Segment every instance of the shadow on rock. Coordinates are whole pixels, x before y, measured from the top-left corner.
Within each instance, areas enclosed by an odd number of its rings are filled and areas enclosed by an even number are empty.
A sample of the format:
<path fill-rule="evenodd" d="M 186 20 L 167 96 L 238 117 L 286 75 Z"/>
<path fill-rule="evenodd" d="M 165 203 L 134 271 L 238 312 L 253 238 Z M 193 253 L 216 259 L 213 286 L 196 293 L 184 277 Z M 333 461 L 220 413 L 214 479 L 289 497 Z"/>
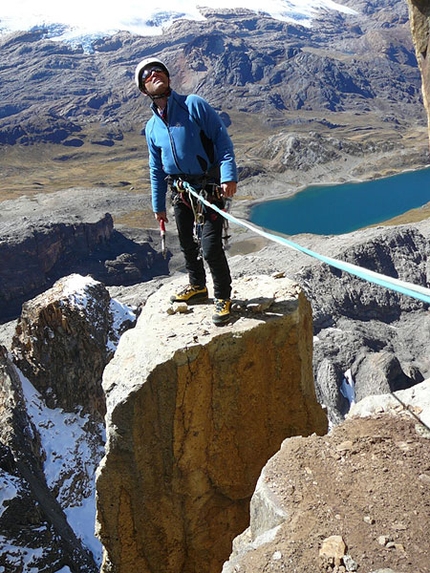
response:
<path fill-rule="evenodd" d="M 101 281 L 107 286 L 130 285 L 150 280 L 157 276 L 169 274 L 169 264 L 170 254 L 165 258 L 151 246 L 149 242 L 139 243 L 114 229 L 108 242 L 99 245 L 84 259 L 60 261 L 53 270 L 60 277 L 72 271 L 84 275 L 90 275 L 95 279 Z M 151 242 L 150 236 L 146 238 Z"/>
<path fill-rule="evenodd" d="M 36 240 L 34 249 L 29 249 L 27 243 L 19 242 L 8 245 L 8 251 L 0 277 L 0 323 L 15 319 L 20 315 L 22 304 L 48 289 L 60 278 L 73 273 L 78 273 L 85 276 L 89 275 L 108 286 L 131 285 L 151 280 L 155 277 L 169 274 L 170 252 L 165 259 L 157 249 L 157 244 L 152 245 L 153 239 L 149 232 L 141 237 L 131 237 L 112 228 L 111 231 L 92 243 L 85 241 L 78 244 L 70 240 L 66 242 L 59 237 L 58 232 L 47 233 L 51 238 L 46 237 L 42 250 L 40 241 Z"/>

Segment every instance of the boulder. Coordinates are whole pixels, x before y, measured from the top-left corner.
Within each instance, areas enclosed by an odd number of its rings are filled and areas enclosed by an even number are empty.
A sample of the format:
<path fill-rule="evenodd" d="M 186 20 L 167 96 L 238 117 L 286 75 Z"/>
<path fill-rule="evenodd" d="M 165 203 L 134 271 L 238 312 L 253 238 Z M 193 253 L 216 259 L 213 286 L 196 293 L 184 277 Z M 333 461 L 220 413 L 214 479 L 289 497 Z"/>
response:
<path fill-rule="evenodd" d="M 211 308 L 206 305 L 188 307 L 179 312 L 167 302 L 173 289 L 179 287 L 177 280 L 150 296 L 134 328 L 123 335 L 114 358 L 105 369 L 103 383 L 107 404 L 106 426 L 107 436 L 106 454 L 98 470 L 97 483 L 97 532 L 104 546 L 103 571 L 175 573 L 182 571 L 216 573 L 229 554 L 232 539 L 247 526 L 250 499 L 262 468 L 286 437 L 327 432 L 327 417 L 315 397 L 312 372 L 312 317 L 310 305 L 296 284 L 284 278 L 253 276 L 235 281 L 233 321 L 224 327 L 217 327 L 211 323 Z"/>
<path fill-rule="evenodd" d="M 354 405 L 348 418 L 325 436 L 293 437 L 285 440 L 280 449 L 263 468 L 250 506 L 250 527 L 234 540 L 232 555 L 223 565 L 222 573 L 254 573 L 258 571 L 297 571 L 301 573 L 316 571 L 411 571 L 426 570 L 428 565 L 429 531 L 425 512 L 430 500 L 429 447 L 430 379 L 413 388 L 382 396 L 369 397 Z"/>
<path fill-rule="evenodd" d="M 416 385 L 412 388 L 401 390 L 394 392 L 371 395 L 364 398 L 352 406 L 347 419 L 369 417 L 384 413 L 395 413 L 407 409 L 416 419 L 421 421 L 428 428 L 426 433 L 425 428 L 421 428 L 428 437 L 430 437 L 430 379 Z"/>
<path fill-rule="evenodd" d="M 110 296 L 104 285 L 87 276 L 71 275 L 60 280 L 49 290 L 24 304 L 12 343 L 12 350 L 15 362 L 44 398 L 49 408 L 60 407 L 69 412 L 81 409 L 101 422 L 105 412 L 105 401 L 101 383 L 103 370 L 112 356 L 118 334 L 115 330 Z M 121 332 L 134 323 L 134 315 L 131 313 L 127 321 L 121 323 Z"/>

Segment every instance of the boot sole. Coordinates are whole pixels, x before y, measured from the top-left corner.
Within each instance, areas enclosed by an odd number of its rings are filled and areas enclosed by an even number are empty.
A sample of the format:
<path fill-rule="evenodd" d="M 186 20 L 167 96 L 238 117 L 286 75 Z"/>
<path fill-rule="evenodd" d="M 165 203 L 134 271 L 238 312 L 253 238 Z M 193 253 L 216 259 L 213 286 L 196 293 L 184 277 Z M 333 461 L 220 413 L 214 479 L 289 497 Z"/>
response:
<path fill-rule="evenodd" d="M 218 325 L 223 325 L 227 323 L 232 319 L 231 314 L 228 314 L 230 315 L 224 317 L 220 317 L 216 315 L 212 317 L 212 321 L 215 325 L 220 326 Z"/>

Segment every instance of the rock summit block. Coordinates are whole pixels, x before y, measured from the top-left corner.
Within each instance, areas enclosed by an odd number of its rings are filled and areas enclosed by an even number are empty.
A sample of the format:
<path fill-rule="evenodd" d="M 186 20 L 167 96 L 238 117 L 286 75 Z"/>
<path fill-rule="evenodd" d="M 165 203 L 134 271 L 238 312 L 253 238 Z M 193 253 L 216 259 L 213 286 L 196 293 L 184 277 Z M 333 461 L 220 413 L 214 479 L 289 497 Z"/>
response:
<path fill-rule="evenodd" d="M 105 548 L 103 571 L 134 572 L 219 572 L 230 553 L 232 539 L 248 525 L 250 499 L 262 468 L 286 437 L 327 432 L 326 414 L 315 399 L 312 370 L 312 317 L 310 305 L 297 285 L 287 279 L 259 276 L 242 278 L 235 282 L 233 321 L 220 329 L 211 323 L 211 304 L 191 306 L 189 312 L 169 313 L 169 298 L 177 283 L 166 285 L 148 299 L 135 328 L 124 333 L 114 358 L 105 370 L 103 384 L 107 402 L 107 453 L 98 471 L 97 488 L 98 534 Z"/>

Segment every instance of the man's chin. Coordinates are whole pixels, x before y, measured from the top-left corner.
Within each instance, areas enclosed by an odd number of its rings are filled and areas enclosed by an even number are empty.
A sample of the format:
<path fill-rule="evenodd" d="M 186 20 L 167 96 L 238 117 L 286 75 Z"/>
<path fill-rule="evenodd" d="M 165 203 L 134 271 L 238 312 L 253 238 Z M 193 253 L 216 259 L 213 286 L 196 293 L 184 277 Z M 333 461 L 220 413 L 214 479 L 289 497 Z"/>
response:
<path fill-rule="evenodd" d="M 154 91 L 161 92 L 161 93 L 167 90 L 168 86 L 168 85 L 161 81 L 154 81 L 152 85 Z"/>

